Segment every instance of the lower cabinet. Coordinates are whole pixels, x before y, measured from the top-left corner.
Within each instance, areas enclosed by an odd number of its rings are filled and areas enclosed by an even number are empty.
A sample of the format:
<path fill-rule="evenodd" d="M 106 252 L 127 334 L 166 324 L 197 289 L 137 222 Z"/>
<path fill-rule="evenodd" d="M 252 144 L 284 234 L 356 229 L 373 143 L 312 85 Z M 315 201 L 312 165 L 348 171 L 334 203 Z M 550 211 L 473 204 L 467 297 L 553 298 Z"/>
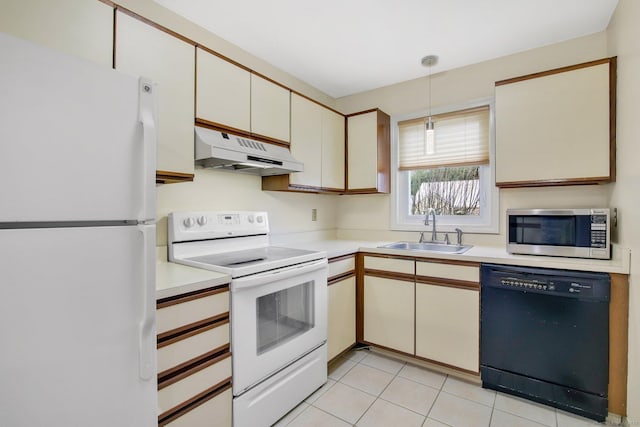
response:
<path fill-rule="evenodd" d="M 231 385 L 231 359 L 229 335 L 229 286 L 223 286 L 158 300 L 156 318 L 158 338 L 158 425 L 199 427 L 210 426 L 231 427 L 232 400 Z"/>
<path fill-rule="evenodd" d="M 416 315 L 416 332 L 415 355 L 421 357 L 474 372 L 479 371 L 479 290 L 457 288 L 430 284 L 416 283 L 415 307 Z"/>
<path fill-rule="evenodd" d="M 479 264 L 471 262 L 454 262 L 442 260 L 374 255 L 363 255 L 363 277 L 359 289 L 364 293 L 361 322 L 363 332 L 360 341 L 468 372 L 479 373 Z"/>
<path fill-rule="evenodd" d="M 328 341 L 327 360 L 331 360 L 356 343 L 356 282 L 355 275 L 335 282 L 330 282 L 328 288 Z"/>
<path fill-rule="evenodd" d="M 414 354 L 414 282 L 370 276 L 365 275 L 364 286 L 364 341 L 410 354 Z"/>

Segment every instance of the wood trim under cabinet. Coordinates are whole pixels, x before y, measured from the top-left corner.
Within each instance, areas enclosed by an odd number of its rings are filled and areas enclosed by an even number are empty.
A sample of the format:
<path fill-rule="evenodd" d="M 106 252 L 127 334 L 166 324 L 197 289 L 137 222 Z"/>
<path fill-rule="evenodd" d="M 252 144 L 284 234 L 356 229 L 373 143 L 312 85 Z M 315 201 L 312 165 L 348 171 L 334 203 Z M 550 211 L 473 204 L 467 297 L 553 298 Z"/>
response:
<path fill-rule="evenodd" d="M 229 312 L 225 312 L 217 315 L 170 330 L 157 335 L 157 342 L 159 347 L 165 347 L 165 342 L 170 340 L 174 342 L 193 336 L 195 331 L 199 333 L 213 328 L 211 327 L 207 328 L 207 326 L 211 326 L 216 327 L 225 324 L 229 322 Z"/>
<path fill-rule="evenodd" d="M 387 279 L 402 281 L 414 283 L 415 281 L 415 274 L 404 273 L 385 271 L 381 270 L 369 269 L 364 269 L 364 276 L 376 277 L 380 278 Z"/>
<path fill-rule="evenodd" d="M 613 177 L 603 176 L 603 177 L 560 179 L 535 180 L 531 181 L 508 181 L 496 182 L 496 187 L 505 188 L 541 187 L 554 186 L 592 185 L 604 184 L 612 182 Z M 610 159 L 610 164 L 615 162 L 615 158 Z"/>
<path fill-rule="evenodd" d="M 156 173 L 156 184 L 166 184 L 186 182 L 192 182 L 194 179 L 194 174 L 177 172 L 157 170 Z"/>
<path fill-rule="evenodd" d="M 167 387 L 204 369 L 210 366 L 228 358 L 232 356 L 230 352 L 226 352 L 221 354 L 183 371 L 176 375 L 169 377 L 165 377 L 162 381 L 158 382 L 157 389 L 160 390 Z"/>
<path fill-rule="evenodd" d="M 356 255 L 355 271 L 356 273 L 356 342 L 364 342 L 364 254 L 359 251 Z"/>
<path fill-rule="evenodd" d="M 171 336 L 161 339 L 158 335 L 157 342 L 157 347 L 162 348 L 171 344 L 210 330 L 229 323 L 229 313 L 227 312 L 222 315 L 214 317 L 215 320 L 212 322 L 188 331 L 189 332 L 183 333 L 175 336 Z"/>
<path fill-rule="evenodd" d="M 235 135 L 238 136 L 256 140 L 266 143 L 283 147 L 289 149 L 290 147 L 290 143 L 285 141 L 238 129 L 219 123 L 200 118 L 195 118 L 195 125 L 201 127 Z"/>

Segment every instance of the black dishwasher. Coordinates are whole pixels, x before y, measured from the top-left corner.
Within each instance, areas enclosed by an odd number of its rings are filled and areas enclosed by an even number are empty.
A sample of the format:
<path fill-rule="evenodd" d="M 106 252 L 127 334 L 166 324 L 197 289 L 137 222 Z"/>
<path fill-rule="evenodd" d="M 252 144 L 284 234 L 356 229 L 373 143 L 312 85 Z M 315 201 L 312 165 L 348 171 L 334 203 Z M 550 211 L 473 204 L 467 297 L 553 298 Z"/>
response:
<path fill-rule="evenodd" d="M 483 387 L 523 397 L 600 421 L 606 419 L 608 402 L 609 318 L 610 278 L 608 274 L 484 264 L 481 268 L 481 331 L 480 368 Z"/>

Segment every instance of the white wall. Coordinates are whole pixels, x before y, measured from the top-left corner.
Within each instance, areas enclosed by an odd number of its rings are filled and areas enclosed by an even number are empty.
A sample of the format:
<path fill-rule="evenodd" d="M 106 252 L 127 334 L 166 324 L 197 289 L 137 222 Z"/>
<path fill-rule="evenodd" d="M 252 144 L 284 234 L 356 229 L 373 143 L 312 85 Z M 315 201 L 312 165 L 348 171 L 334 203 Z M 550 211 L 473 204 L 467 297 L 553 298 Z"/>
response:
<path fill-rule="evenodd" d="M 433 91 L 431 99 L 433 108 L 445 107 L 494 96 L 494 81 L 607 57 L 607 39 L 605 31 L 596 34 L 432 75 L 431 87 Z M 600 186 L 579 186 L 536 189 L 520 189 L 500 190 L 501 235 L 465 235 L 465 243 L 496 245 L 504 245 L 504 218 L 506 209 L 510 207 L 588 207 L 609 206 L 610 185 Z M 379 239 L 417 238 L 416 234 L 389 232 L 390 214 L 390 196 L 386 195 L 345 196 L 338 205 L 338 235 L 343 238 L 363 238 L 369 235 Z M 428 81 L 425 77 L 338 99 L 337 108 L 346 113 L 350 113 L 378 107 L 392 116 L 427 110 L 428 106 Z"/>
<path fill-rule="evenodd" d="M 261 191 L 261 178 L 251 175 L 203 169 L 196 169 L 194 181 L 185 183 L 163 185 L 157 186 L 157 207 L 158 223 L 157 246 L 167 245 L 167 213 L 174 211 L 217 210 L 263 210 L 268 212 L 273 239 L 282 234 L 294 234 L 291 238 L 295 240 L 295 232 L 307 237 L 315 235 L 333 237 L 336 226 L 335 214 L 338 197 L 329 195 L 307 194 Z M 317 209 L 317 221 L 312 221 L 311 212 L 313 208 Z"/>
<path fill-rule="evenodd" d="M 640 158 L 640 129 L 637 124 L 640 113 L 640 25 L 640 3 L 636 0 L 620 0 L 608 29 L 609 54 L 618 56 L 617 127 L 617 181 L 613 186 L 611 197 L 611 205 L 619 208 L 620 223 L 618 232 L 620 244 L 632 249 L 630 284 L 628 389 L 628 420 L 630 425 L 640 425 L 640 260 L 637 256 L 640 251 L 640 190 L 638 186 L 640 182 L 640 169 L 638 165 Z"/>

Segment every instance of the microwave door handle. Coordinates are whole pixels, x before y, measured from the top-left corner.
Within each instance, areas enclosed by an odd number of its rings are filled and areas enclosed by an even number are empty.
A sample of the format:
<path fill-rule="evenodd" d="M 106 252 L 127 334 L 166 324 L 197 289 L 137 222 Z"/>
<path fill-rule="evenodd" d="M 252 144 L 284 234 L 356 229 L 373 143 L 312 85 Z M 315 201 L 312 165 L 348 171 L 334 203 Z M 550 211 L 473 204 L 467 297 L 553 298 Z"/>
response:
<path fill-rule="evenodd" d="M 303 275 L 327 267 L 328 263 L 326 259 L 322 259 L 309 264 L 296 265 L 276 270 L 261 273 L 237 279 L 233 279 L 233 284 L 232 291 L 237 290 L 255 287 L 278 280 L 283 280 L 292 277 Z"/>

